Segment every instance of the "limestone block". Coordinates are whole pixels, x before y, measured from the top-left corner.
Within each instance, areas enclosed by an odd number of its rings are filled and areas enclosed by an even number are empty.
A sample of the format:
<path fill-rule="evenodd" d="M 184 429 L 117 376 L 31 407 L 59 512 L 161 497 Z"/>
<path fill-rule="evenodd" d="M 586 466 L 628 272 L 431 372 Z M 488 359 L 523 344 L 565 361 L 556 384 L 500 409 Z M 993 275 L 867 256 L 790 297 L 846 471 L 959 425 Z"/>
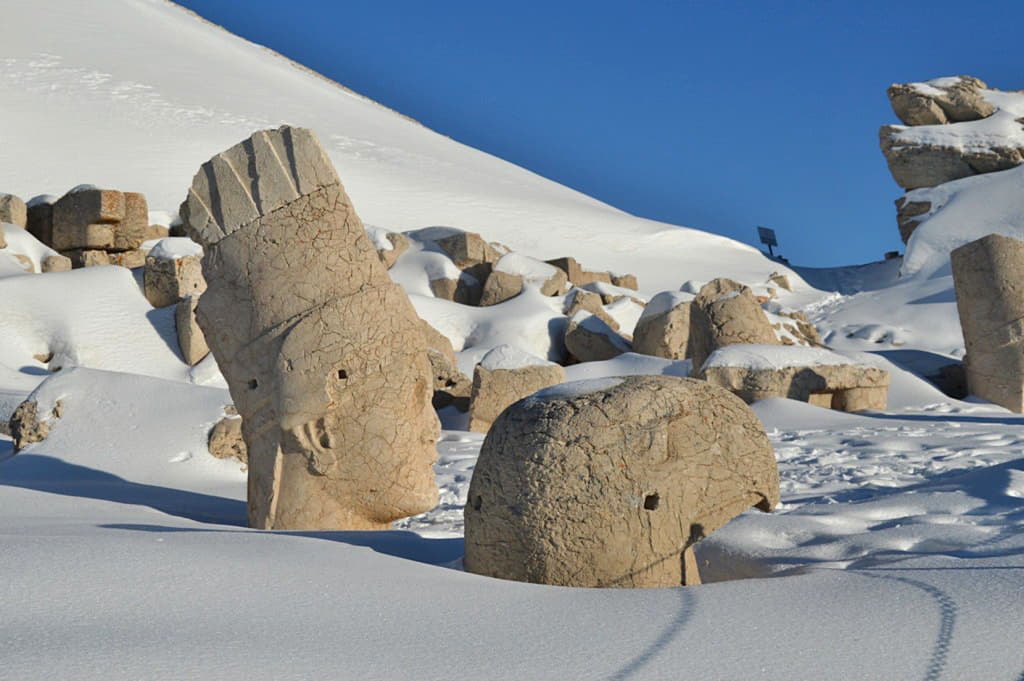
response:
<path fill-rule="evenodd" d="M 887 93 L 894 112 L 904 124 L 913 126 L 922 125 L 935 125 L 976 120 L 989 116 L 995 111 L 995 107 L 984 99 L 981 91 L 987 89 L 987 85 L 981 80 L 968 76 L 959 76 L 947 83 L 940 82 L 893 84 Z"/>
<path fill-rule="evenodd" d="M 110 264 L 132 269 L 145 266 L 146 258 L 146 253 L 139 249 L 126 251 L 109 253 L 109 260 Z"/>
<path fill-rule="evenodd" d="M 9 421 L 8 430 L 16 452 L 20 451 L 31 444 L 45 440 L 49 435 L 52 422 L 62 417 L 63 404 L 58 400 L 49 414 L 40 414 L 38 404 L 35 400 L 26 400 L 16 408 Z"/>
<path fill-rule="evenodd" d="M 458 279 L 439 278 L 430 280 L 430 288 L 435 297 L 466 305 L 478 305 L 481 299 L 482 289 L 477 279 L 463 272 Z"/>
<path fill-rule="evenodd" d="M 524 284 L 538 288 L 543 296 L 548 296 L 564 295 L 568 288 L 568 278 L 564 271 L 552 265 L 518 253 L 505 253 L 493 266 L 493 270 L 504 274 L 518 276 Z"/>
<path fill-rule="evenodd" d="M 159 240 L 170 236 L 170 229 L 165 226 L 154 224 L 150 224 L 143 233 L 144 241 L 150 241 Z"/>
<path fill-rule="evenodd" d="M 737 344 L 716 350 L 695 376 L 732 392 L 748 403 L 774 397 L 779 397 L 803 401 L 818 406 L 844 411 L 885 410 L 891 376 L 884 369 L 861 364 L 825 349 L 803 347 Z"/>
<path fill-rule="evenodd" d="M 123 192 L 125 210 L 124 215 L 115 228 L 113 244 L 110 250 L 119 251 L 125 251 L 136 250 L 148 237 L 150 229 L 147 203 L 144 194 L 132 192 Z"/>
<path fill-rule="evenodd" d="M 636 291 L 638 288 L 638 281 L 636 276 L 632 274 L 624 274 L 620 275 L 612 273 L 610 277 L 612 285 Z"/>
<path fill-rule="evenodd" d="M 565 371 L 561 366 L 516 350 L 508 346 L 500 346 L 487 353 L 479 364 L 475 367 L 469 409 L 469 430 L 473 432 L 487 432 L 491 425 L 508 406 L 542 389 L 565 381 Z"/>
<path fill-rule="evenodd" d="M 209 348 L 202 331 L 199 327 L 194 315 L 199 301 L 199 295 L 188 295 L 177 303 L 175 312 L 176 332 L 181 352 L 186 363 L 193 367 L 209 353 Z"/>
<path fill-rule="evenodd" d="M 52 247 L 53 243 L 52 224 L 53 202 L 57 198 L 43 195 L 31 200 L 27 207 L 27 219 L 26 230 L 43 244 Z"/>
<path fill-rule="evenodd" d="M 480 300 L 480 306 L 488 306 L 497 304 L 513 298 L 521 293 L 524 281 L 522 276 L 501 271 L 493 270 L 486 280 Z"/>
<path fill-rule="evenodd" d="M 213 426 L 208 437 L 208 450 L 212 456 L 222 459 L 233 458 L 244 464 L 248 464 L 248 458 L 246 446 L 242 432 L 242 417 L 229 415 L 224 417 Z"/>
<path fill-rule="evenodd" d="M 97 250 L 75 249 L 62 251 L 62 254 L 69 259 L 74 269 L 85 267 L 103 266 L 107 266 L 111 265 L 110 255 L 105 250 Z"/>
<path fill-rule="evenodd" d="M 599 294 L 579 288 L 572 288 L 566 296 L 563 312 L 567 317 L 572 318 L 582 310 L 593 314 L 615 331 L 620 331 L 620 324 L 604 309 L 602 298 Z"/>
<path fill-rule="evenodd" d="M 955 249 L 951 254 L 951 260 L 958 310 L 967 352 L 965 363 L 969 393 L 1018 413 L 1024 412 L 1024 285 L 1024 241 L 992 234 Z"/>
<path fill-rule="evenodd" d="M 639 353 L 676 360 L 688 358 L 689 352 L 692 296 L 680 292 L 664 291 L 653 297 L 638 321 L 633 333 L 633 350 Z"/>
<path fill-rule="evenodd" d="M 919 144 L 899 137 L 903 128 L 896 126 L 882 126 L 879 133 L 880 147 L 886 159 L 892 177 L 901 187 L 907 190 L 934 186 L 973 175 L 1010 169 L 1024 163 L 1024 148 L 1013 146 L 946 146 L 930 144 Z"/>
<path fill-rule="evenodd" d="M 59 272 L 70 271 L 72 268 L 72 263 L 70 258 L 60 255 L 52 255 L 43 257 L 41 264 L 41 269 L 43 273 L 54 272 Z"/>
<path fill-rule="evenodd" d="M 767 317 L 749 287 L 728 279 L 719 278 L 709 282 L 702 287 L 693 302 L 690 313 L 691 317 L 689 345 L 688 351 L 693 361 L 694 370 L 698 370 L 712 353 L 719 348 L 738 343 L 745 344 L 779 344 L 778 340 Z"/>
<path fill-rule="evenodd" d="M 789 277 L 785 273 L 773 272 L 768 276 L 768 281 L 775 284 L 777 286 L 788 291 L 792 291 L 792 286 Z"/>
<path fill-rule="evenodd" d="M 269 529 L 386 529 L 396 519 L 430 510 L 439 499 L 433 471 L 440 425 L 431 406 L 432 378 L 422 326 L 403 290 L 390 279 L 321 145 L 311 131 L 287 126 L 259 132 L 202 165 L 180 210 L 187 234 L 204 248 L 203 270 L 208 286 L 195 313 L 241 417 L 248 458 L 248 505 L 250 526 Z"/>
<path fill-rule="evenodd" d="M 92 188 L 80 189 L 76 188 L 66 194 L 53 204 L 52 217 L 52 247 L 59 251 L 79 249 L 92 250 L 109 250 L 115 247 L 115 232 L 119 222 L 125 218 L 126 204 L 124 192 Z"/>
<path fill-rule="evenodd" d="M 686 555 L 695 543 L 751 507 L 770 512 L 779 502 L 779 478 L 773 450 L 759 420 L 743 402 L 723 389 L 695 380 L 663 376 L 634 376 L 564 384 L 542 391 L 508 408 L 494 423 L 485 440 L 473 474 L 465 510 L 465 570 L 509 580 L 578 587 L 667 587 L 699 583 L 692 554 Z"/>
<path fill-rule="evenodd" d="M 25 228 L 27 225 L 27 207 L 24 201 L 15 195 L 10 194 L 0 193 L 0 223 L 4 223 L 13 224 Z"/>
<path fill-rule="evenodd" d="M 144 284 L 145 296 L 154 307 L 159 308 L 175 304 L 186 296 L 201 294 L 206 288 L 200 256 L 190 255 L 179 257 L 158 257 L 150 255 L 145 258 Z"/>
<path fill-rule="evenodd" d="M 583 311 L 578 313 L 570 319 L 565 335 L 565 347 L 579 362 L 600 361 L 611 359 L 623 353 L 633 351 L 630 342 L 596 316 Z"/>
<path fill-rule="evenodd" d="M 477 233 L 469 232 L 460 232 L 437 240 L 436 244 L 448 255 L 459 269 L 464 269 L 483 263 L 495 263 L 500 257 L 500 253 Z"/>

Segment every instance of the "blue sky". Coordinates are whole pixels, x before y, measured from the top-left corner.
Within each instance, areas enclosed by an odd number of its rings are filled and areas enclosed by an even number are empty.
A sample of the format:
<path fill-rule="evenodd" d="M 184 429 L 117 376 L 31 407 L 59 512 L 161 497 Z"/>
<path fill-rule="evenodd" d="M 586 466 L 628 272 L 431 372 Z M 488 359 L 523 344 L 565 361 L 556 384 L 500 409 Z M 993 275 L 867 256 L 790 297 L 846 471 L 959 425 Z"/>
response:
<path fill-rule="evenodd" d="M 764 224 L 777 230 L 781 252 L 795 264 L 822 266 L 868 262 L 901 248 L 892 203 L 902 193 L 890 177 L 876 140 L 879 125 L 895 122 L 884 91 L 891 82 L 969 73 L 1005 90 L 1024 87 L 1019 48 L 1024 2 L 838 2 L 576 2 L 361 1 L 179 0 L 183 5 L 249 40 L 268 46 L 440 132 L 638 215 L 691 226 L 756 244 L 755 226 Z"/>

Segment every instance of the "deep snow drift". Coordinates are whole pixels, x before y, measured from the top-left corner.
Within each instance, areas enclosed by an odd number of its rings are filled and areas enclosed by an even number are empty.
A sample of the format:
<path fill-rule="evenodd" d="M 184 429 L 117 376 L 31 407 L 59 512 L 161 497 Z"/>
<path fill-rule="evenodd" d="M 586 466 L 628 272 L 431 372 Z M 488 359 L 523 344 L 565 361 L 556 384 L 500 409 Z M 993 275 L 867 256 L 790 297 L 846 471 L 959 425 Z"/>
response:
<path fill-rule="evenodd" d="M 710 234 L 639 219 L 449 140 L 159 0 L 13 2 L 6 7 L 0 119 L 0 189 L 29 197 L 86 182 L 145 192 L 158 219 L 172 218 L 198 164 L 257 129 L 285 121 L 317 130 L 366 224 L 397 232 L 444 224 L 474 231 L 532 257 L 576 256 L 586 267 L 638 274 L 641 299 L 686 297 L 712 276 L 730 276 L 762 291 L 772 271 L 788 272 L 795 288 L 774 302 L 812 315 L 827 342 L 845 355 L 889 369 L 893 380 L 887 412 L 852 415 L 779 399 L 754 405 L 776 447 L 784 500 L 779 512 L 746 514 L 697 545 L 706 586 L 660 590 L 583 590 L 503 582 L 461 572 L 462 509 L 482 435 L 447 429 L 438 446 L 441 505 L 389 532 L 262 532 L 245 529 L 245 473 L 237 462 L 213 459 L 206 450 L 205 434 L 231 400 L 213 362 L 187 368 L 176 346 L 172 308 L 153 310 L 139 291 L 138 273 L 111 266 L 58 274 L 26 274 L 13 255 L 41 258 L 46 250 L 14 227 L 4 226 L 9 247 L 0 251 L 0 419 L 32 391 L 45 410 L 61 401 L 50 437 L 13 456 L 10 441 L 0 435 L 0 674 L 3 678 L 162 679 L 447 679 L 470 675 L 488 679 L 784 678 L 789 679 L 1019 679 L 1024 671 L 1024 436 L 1024 418 L 988 404 L 950 399 L 921 376 L 963 354 L 951 282 L 936 245 L 936 266 L 898 276 L 899 261 L 837 270 L 801 270 L 816 288 L 751 248 Z M 422 316 L 451 339 L 465 372 L 497 346 L 557 360 L 563 300 L 543 297 L 529 284 L 520 296 L 490 308 L 471 308 L 432 297 L 429 280 L 450 273 L 451 261 L 416 239 L 392 270 Z M 996 174 L 939 187 L 950 196 L 914 234 L 920 246 L 970 237 L 948 211 L 980 200 L 1017 228 L 1012 212 L 1019 195 L 1005 187 L 977 200 Z M 691 363 L 627 354 L 567 368 L 568 380 L 648 373 L 686 376 Z M 628 332 L 640 314 L 640 306 L 625 298 L 605 308 Z"/>

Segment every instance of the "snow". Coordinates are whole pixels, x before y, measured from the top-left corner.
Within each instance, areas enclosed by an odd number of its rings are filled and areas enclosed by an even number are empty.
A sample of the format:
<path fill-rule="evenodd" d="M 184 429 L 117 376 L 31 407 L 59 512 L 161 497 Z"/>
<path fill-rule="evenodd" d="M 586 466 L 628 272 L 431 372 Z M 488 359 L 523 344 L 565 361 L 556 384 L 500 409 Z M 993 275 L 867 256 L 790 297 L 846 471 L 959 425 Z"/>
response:
<path fill-rule="evenodd" d="M 616 376 L 571 381 L 546 388 L 530 396 L 528 400 L 546 401 L 567 400 L 611 389 L 621 384 L 623 380 Z"/>
<path fill-rule="evenodd" d="M 46 413 L 59 399 L 62 411 L 47 439 L 14 456 L 10 441 L 0 435 L 0 644 L 3 678 L 150 679 L 448 679 L 469 674 L 488 679 L 822 678 L 863 679 L 1017 679 L 1022 673 L 1024 530 L 1024 417 L 979 401 L 950 399 L 921 376 L 962 357 L 963 347 L 946 253 L 980 229 L 1018 229 L 1019 177 L 1008 171 L 927 190 L 934 208 L 909 245 L 902 277 L 899 261 L 824 270 L 781 268 L 794 284 L 768 311 L 801 310 L 817 324 L 826 342 L 847 361 L 884 367 L 891 373 L 889 405 L 885 413 L 847 414 L 779 398 L 754 404 L 779 461 L 783 503 L 775 513 L 748 512 L 697 545 L 705 586 L 654 590 L 569 589 L 500 581 L 462 572 L 462 510 L 483 434 L 447 429 L 438 444 L 439 506 L 383 532 L 264 532 L 245 528 L 246 475 L 238 462 L 213 459 L 206 450 L 207 433 L 231 401 L 212 357 L 191 368 L 180 359 L 171 308 L 152 310 L 128 269 L 101 267 L 64 273 L 24 274 L 12 252 L 37 261 L 51 253 L 19 228 L 3 226 L 8 247 L 0 252 L 0 421 L 32 392 Z M 261 128 L 285 122 L 312 127 L 322 138 L 378 248 L 387 231 L 406 232 L 412 243 L 389 272 L 407 291 L 418 314 L 453 341 L 461 370 L 526 354 L 552 361 L 564 360 L 565 297 L 543 297 L 534 286 L 502 304 L 479 309 L 435 298 L 429 281 L 459 273 L 433 241 L 462 228 L 509 245 L 516 267 L 570 254 L 591 269 L 638 273 L 642 299 L 657 294 L 646 311 L 684 299 L 713 277 L 726 276 L 759 290 L 780 264 L 723 237 L 637 218 L 450 140 L 159 0 L 89 3 L 8 1 L 0 73 L 0 190 L 28 196 L 60 194 L 84 181 L 147 194 L 153 224 L 172 224 L 194 172 L 207 158 Z M 560 399 L 604 389 L 633 374 L 688 376 L 691 363 L 625 353 L 614 359 L 566 367 L 567 381 L 533 398 Z M 604 308 L 629 332 L 641 307 L 626 298 Z M 963 140 L 993 132 L 973 123 L 919 132 Z M 1020 94 L 986 93 L 1005 112 L 1019 106 Z M 177 252 L 176 240 L 151 246 Z"/>
<path fill-rule="evenodd" d="M 48 256 L 59 255 L 56 251 L 46 246 L 37 240 L 24 229 L 16 225 L 0 223 L 0 229 L 7 244 L 6 248 L 0 249 L 0 277 L 23 275 L 26 271 L 23 265 L 11 256 L 18 255 L 26 256 L 31 262 L 35 272 L 41 272 L 42 260 Z"/>
<path fill-rule="evenodd" d="M 514 370 L 534 366 L 552 366 L 556 364 L 522 351 L 510 345 L 501 345 L 492 349 L 485 354 L 479 364 L 483 368 L 487 370 Z"/>
<path fill-rule="evenodd" d="M 158 259 L 169 260 L 175 260 L 191 256 L 202 257 L 203 253 L 202 247 L 188 238 L 184 237 L 167 237 L 158 241 L 149 251 L 148 255 Z"/>
<path fill-rule="evenodd" d="M 1011 148 L 1024 147 L 1024 129 L 1016 120 L 1024 115 L 1024 94 L 1016 92 L 1005 92 L 993 90 L 982 90 L 983 98 L 998 109 L 991 115 L 982 119 L 952 124 L 911 126 L 894 126 L 898 131 L 895 136 L 896 140 L 910 144 L 944 146 L 967 151 L 983 151 L 996 147 L 1007 147 Z"/>
<path fill-rule="evenodd" d="M 515 252 L 503 255 L 494 265 L 495 271 L 518 275 L 523 277 L 525 284 L 541 285 L 557 274 L 557 268 L 534 258 Z"/>
<path fill-rule="evenodd" d="M 704 368 L 723 367 L 736 367 L 754 370 L 775 370 L 796 367 L 835 366 L 855 364 L 850 358 L 823 348 L 780 345 L 746 344 L 738 344 L 723 347 L 714 351 L 705 362 Z"/>
<path fill-rule="evenodd" d="M 657 294 L 649 301 L 642 314 L 641 319 L 658 316 L 668 312 L 681 304 L 691 302 L 695 296 L 690 293 L 679 291 L 664 291 Z"/>

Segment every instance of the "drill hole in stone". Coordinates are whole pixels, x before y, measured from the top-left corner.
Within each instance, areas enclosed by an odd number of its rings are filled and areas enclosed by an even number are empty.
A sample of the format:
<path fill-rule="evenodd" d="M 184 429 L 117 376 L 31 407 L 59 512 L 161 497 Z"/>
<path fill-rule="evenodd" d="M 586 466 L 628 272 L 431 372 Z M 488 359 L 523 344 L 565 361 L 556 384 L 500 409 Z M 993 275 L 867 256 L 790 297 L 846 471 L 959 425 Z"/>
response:
<path fill-rule="evenodd" d="M 256 390 L 258 386 L 258 382 L 256 378 L 249 380 L 248 384 L 248 388 L 251 390 Z"/>
<path fill-rule="evenodd" d="M 343 369 L 339 369 L 337 372 L 337 376 L 339 380 L 346 380 L 348 377 L 347 371 Z"/>
<path fill-rule="evenodd" d="M 658 493 L 648 494 L 650 495 L 645 496 L 643 504 L 644 509 L 650 511 L 656 510 L 659 505 L 660 499 Z"/>
<path fill-rule="evenodd" d="M 478 495 L 473 498 L 472 503 L 472 508 L 477 511 L 481 510 L 482 504 L 482 497 Z"/>

